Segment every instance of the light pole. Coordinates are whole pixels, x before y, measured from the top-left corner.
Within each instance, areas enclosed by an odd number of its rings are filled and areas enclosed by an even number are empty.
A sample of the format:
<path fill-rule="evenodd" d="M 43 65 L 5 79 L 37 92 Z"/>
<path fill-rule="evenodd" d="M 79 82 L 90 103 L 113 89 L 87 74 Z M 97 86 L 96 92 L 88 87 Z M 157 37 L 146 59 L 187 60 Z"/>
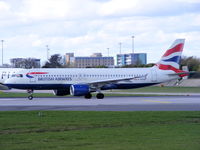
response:
<path fill-rule="evenodd" d="M 120 41 L 119 45 L 120 55 L 121 53 L 121 47 L 122 43 Z"/>
<path fill-rule="evenodd" d="M 2 44 L 2 67 L 3 65 L 3 44 L 4 40 L 1 40 Z"/>
<path fill-rule="evenodd" d="M 47 61 L 49 58 L 49 50 L 50 50 L 48 46 L 49 45 L 46 45 L 47 51 Z"/>
<path fill-rule="evenodd" d="M 134 36 L 132 36 L 132 53 L 134 53 Z"/>
<path fill-rule="evenodd" d="M 107 48 L 108 52 L 108 58 L 109 56 L 109 48 Z"/>

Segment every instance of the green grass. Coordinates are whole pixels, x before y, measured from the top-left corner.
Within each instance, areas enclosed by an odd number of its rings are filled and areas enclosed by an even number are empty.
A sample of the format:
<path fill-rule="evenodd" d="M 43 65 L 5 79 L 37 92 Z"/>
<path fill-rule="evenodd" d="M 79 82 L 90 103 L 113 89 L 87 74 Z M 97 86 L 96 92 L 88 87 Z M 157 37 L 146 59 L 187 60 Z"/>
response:
<path fill-rule="evenodd" d="M 26 93 L 19 93 L 7 92 L 9 93 L 5 92 L 1 92 L 3 93 L 0 93 L 0 97 L 12 97 L 10 98 L 15 97 L 26 97 L 29 95 Z M 34 95 L 33 93 L 34 97 L 57 97 L 51 93 L 34 93 Z"/>
<path fill-rule="evenodd" d="M 155 86 L 151 86 L 149 87 L 139 88 L 135 89 L 123 90 L 112 90 L 115 91 L 130 92 L 151 92 L 166 93 L 200 93 L 200 87 L 163 87 Z"/>
<path fill-rule="evenodd" d="M 127 93 L 128 94 L 124 93 L 122 94 L 114 93 L 105 93 L 105 95 L 104 93 L 105 97 L 114 96 L 123 96 L 121 97 L 126 96 L 124 97 L 129 96 L 162 96 L 164 95 L 147 94 L 149 95 L 145 94 L 133 94 L 135 93 L 131 94 Z M 23 98 L 28 97 L 28 94 L 26 93 L 0 93 L 0 98 L 12 98 L 16 97 L 19 98 Z M 50 93 L 35 93 L 32 95 L 36 98 L 49 97 L 59 97 L 57 96 L 56 96 Z M 73 97 L 75 96 L 67 95 L 65 96 L 58 96 L 61 97 Z M 95 95 L 97 94 L 93 94 L 93 97 L 97 96 Z"/>
<path fill-rule="evenodd" d="M 28 96 L 28 94 L 26 93 L 9 93 L 11 92 L 7 93 L 6 92 L 4 93 L 0 93 L 0 98 L 6 98 L 10 97 L 11 98 L 16 97 L 23 98 Z M 123 94 L 111 93 L 113 94 L 106 93 L 105 96 L 145 96 L 141 94 Z M 51 93 L 34 93 L 33 96 L 36 97 L 58 97 Z M 59 96 L 62 97 L 74 97 L 70 95 L 65 95 L 67 96 Z M 96 94 L 93 94 L 94 97 Z"/>
<path fill-rule="evenodd" d="M 62 150 L 138 150 L 200 150 L 200 112 L 124 112 L 87 112 L 51 111 L 31 111 L 21 112 L 0 112 L 0 149 L 5 150 Z"/>
<path fill-rule="evenodd" d="M 136 89 L 122 90 L 112 90 L 112 93 L 105 93 L 105 96 L 148 96 L 147 94 L 137 94 L 137 92 L 143 93 L 147 92 L 158 93 L 200 93 L 200 88 L 198 87 L 158 87 L 152 86 L 150 87 L 140 88 Z M 26 97 L 29 95 L 26 93 L 13 93 L 1 92 L 0 90 L 0 97 Z M 34 93 L 33 96 L 36 97 L 58 97 L 51 93 Z M 149 96 L 161 96 L 162 95 L 153 94 L 149 94 Z M 115 93 L 116 92 L 124 92 L 123 94 Z M 129 93 L 126 94 L 126 92 L 132 92 L 131 94 Z M 71 96 L 69 95 L 65 96 L 67 97 Z M 95 97 L 95 94 L 94 95 Z"/>

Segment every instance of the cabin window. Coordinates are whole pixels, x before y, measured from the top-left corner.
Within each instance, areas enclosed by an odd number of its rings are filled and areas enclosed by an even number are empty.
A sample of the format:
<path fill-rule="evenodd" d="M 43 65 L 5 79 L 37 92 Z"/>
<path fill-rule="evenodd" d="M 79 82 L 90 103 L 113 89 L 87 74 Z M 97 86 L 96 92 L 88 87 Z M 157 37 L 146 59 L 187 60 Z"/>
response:
<path fill-rule="evenodd" d="M 23 77 L 23 74 L 17 74 L 17 77 Z"/>
<path fill-rule="evenodd" d="M 14 74 L 10 77 L 19 77 L 17 78 L 22 77 L 23 77 L 23 74 Z"/>

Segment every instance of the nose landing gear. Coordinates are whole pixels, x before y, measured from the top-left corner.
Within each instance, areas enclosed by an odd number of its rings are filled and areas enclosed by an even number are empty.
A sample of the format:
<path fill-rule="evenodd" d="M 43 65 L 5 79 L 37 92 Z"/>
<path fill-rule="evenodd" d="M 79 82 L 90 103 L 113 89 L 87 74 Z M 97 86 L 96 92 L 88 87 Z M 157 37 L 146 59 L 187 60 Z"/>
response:
<path fill-rule="evenodd" d="M 33 98 L 33 96 L 31 95 L 27 97 L 29 98 L 27 99 L 32 100 Z"/>
<path fill-rule="evenodd" d="M 31 100 L 33 99 L 33 90 L 27 90 L 27 93 L 29 93 L 28 99 Z"/>

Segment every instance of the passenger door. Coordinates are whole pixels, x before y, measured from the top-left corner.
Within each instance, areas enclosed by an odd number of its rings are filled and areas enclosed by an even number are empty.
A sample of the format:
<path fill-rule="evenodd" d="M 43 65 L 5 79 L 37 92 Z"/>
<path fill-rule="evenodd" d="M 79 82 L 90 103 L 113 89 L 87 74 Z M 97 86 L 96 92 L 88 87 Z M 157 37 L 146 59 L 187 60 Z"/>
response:
<path fill-rule="evenodd" d="M 37 75 L 33 74 L 32 75 L 30 71 L 29 73 L 30 83 L 35 83 L 36 81 Z"/>
<path fill-rule="evenodd" d="M 156 69 L 152 68 L 151 71 L 151 81 L 153 82 L 157 82 L 157 74 Z"/>

